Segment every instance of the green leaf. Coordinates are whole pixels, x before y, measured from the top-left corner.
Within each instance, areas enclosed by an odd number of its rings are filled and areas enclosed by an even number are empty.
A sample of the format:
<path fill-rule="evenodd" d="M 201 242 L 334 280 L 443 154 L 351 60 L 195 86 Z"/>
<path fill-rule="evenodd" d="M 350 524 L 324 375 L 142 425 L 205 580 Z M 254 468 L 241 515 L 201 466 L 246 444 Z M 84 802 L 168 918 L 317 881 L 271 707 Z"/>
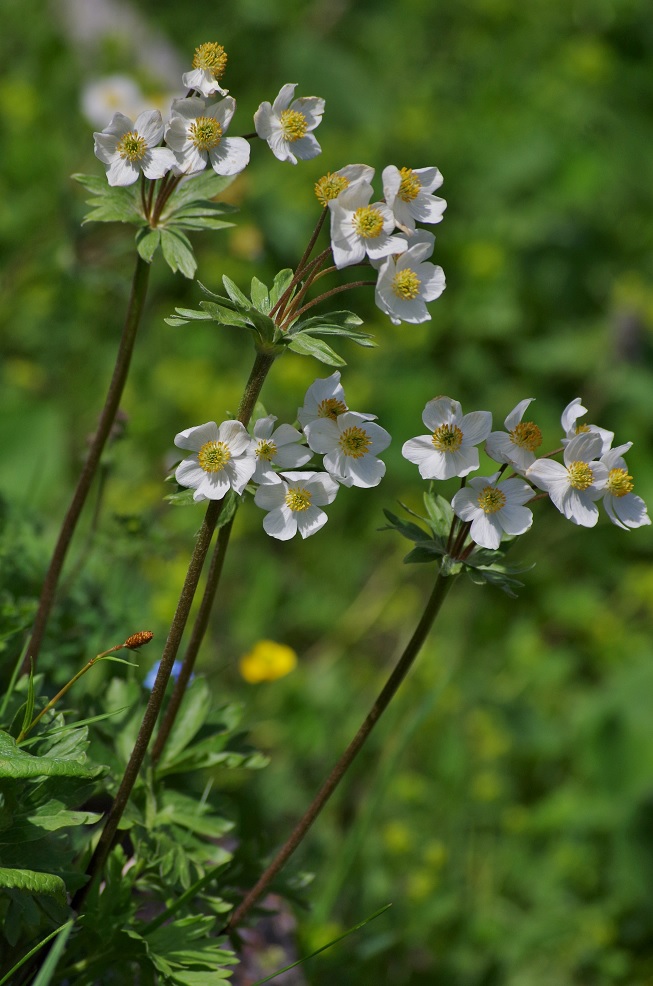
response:
<path fill-rule="evenodd" d="M 161 229 L 161 244 L 164 258 L 173 272 L 180 271 L 186 278 L 193 278 L 197 267 L 190 241 L 183 233 L 173 229 Z"/>
<path fill-rule="evenodd" d="M 269 294 L 267 286 L 257 278 L 253 276 L 251 284 L 251 300 L 253 304 L 257 309 L 265 314 L 269 313 L 271 307 Z"/>
<path fill-rule="evenodd" d="M 309 334 L 302 334 L 292 337 L 292 340 L 288 343 L 287 348 L 298 354 L 303 355 L 312 356 L 325 364 L 338 367 L 346 365 L 346 361 L 339 356 L 330 346 L 321 340 L 312 338 Z"/>
<path fill-rule="evenodd" d="M 384 513 L 389 522 L 389 527 L 381 529 L 394 529 L 408 539 L 418 543 L 424 543 L 432 541 L 431 534 L 411 522 L 402 520 L 390 511 L 384 508 Z"/>
<path fill-rule="evenodd" d="M 72 930 L 74 923 L 74 918 L 57 930 L 57 938 L 54 945 L 48 954 L 36 977 L 33 981 L 32 986 L 49 986 L 56 971 L 56 968 L 63 954 L 67 940 Z"/>
<path fill-rule="evenodd" d="M 45 945 L 54 938 L 60 935 L 64 945 L 76 919 L 72 919 L 56 929 L 44 938 L 16 963 L 0 981 L 0 986 L 10 983 L 13 975 L 24 965 Z M 51 967 L 50 956 L 55 955 L 53 961 L 57 961 L 61 952 L 61 948 L 58 941 L 55 946 L 51 949 L 46 960 L 39 974 L 39 978 L 45 969 L 49 969 L 48 976 L 52 970 Z M 49 979 L 41 981 L 40 986 L 47 986 Z M 36 986 L 37 979 L 31 986 Z"/>
<path fill-rule="evenodd" d="M 446 555 L 446 550 L 444 546 L 437 545 L 434 541 L 430 541 L 423 545 L 418 545 L 414 548 L 404 557 L 403 562 L 407 564 L 414 563 L 431 563 Z"/>
<path fill-rule="evenodd" d="M 313 316 L 296 324 L 301 325 L 301 330 L 310 332 L 323 326 L 331 326 L 335 329 L 354 329 L 363 323 L 363 319 L 354 313 L 347 310 L 340 310 L 321 315 Z"/>
<path fill-rule="evenodd" d="M 23 891 L 33 894 L 42 894 L 53 897 L 61 904 L 66 904 L 66 887 L 62 878 L 53 874 L 25 869 L 19 869 L 0 867 L 0 888 Z"/>
<path fill-rule="evenodd" d="M 197 202 L 214 198 L 230 185 L 233 181 L 235 176 L 220 176 L 210 170 L 181 182 L 170 197 L 162 214 L 162 219 L 168 218 L 183 207 L 192 202 Z"/>
<path fill-rule="evenodd" d="M 445 536 L 448 536 L 454 516 L 453 509 L 449 501 L 440 494 L 424 493 L 424 502 L 430 523 L 435 533 Z"/>
<path fill-rule="evenodd" d="M 274 277 L 273 284 L 269 292 L 271 307 L 275 305 L 286 290 L 293 279 L 294 273 L 291 269 L 283 269 Z"/>
<path fill-rule="evenodd" d="M 14 738 L 4 731 L 0 731 L 0 778 L 33 778 L 47 776 L 82 777 L 96 777 L 104 768 L 97 766 L 90 766 L 75 760 L 69 760 L 34 756 L 17 747 Z"/>
<path fill-rule="evenodd" d="M 28 691 L 24 709 L 23 722 L 22 721 L 21 733 L 26 732 L 32 721 L 34 711 L 35 699 L 34 684 L 33 661 L 31 664 L 28 682 Z"/>
<path fill-rule="evenodd" d="M 165 496 L 164 500 L 175 506 L 188 506 L 195 505 L 194 494 L 194 489 L 185 489 Z"/>
<path fill-rule="evenodd" d="M 147 263 L 151 263 L 154 254 L 159 246 L 161 239 L 161 231 L 158 229 L 152 229 L 147 227 L 138 231 L 136 235 L 136 245 L 138 253 Z"/>
<path fill-rule="evenodd" d="M 86 201 L 93 208 L 84 218 L 83 223 L 94 221 L 103 222 L 110 222 L 115 221 L 143 226 L 148 225 L 141 210 L 139 193 L 136 185 L 128 186 L 109 186 L 105 177 L 77 174 L 72 177 L 92 193 L 92 198 Z"/>
<path fill-rule="evenodd" d="M 211 707 L 211 694 L 205 678 L 199 676 L 187 686 L 182 701 L 159 763 L 159 768 L 164 769 L 167 764 L 175 759 L 189 744 L 203 725 Z"/>
<path fill-rule="evenodd" d="M 223 275 L 223 283 L 228 295 L 237 307 L 248 311 L 251 307 L 251 302 L 228 276 Z"/>

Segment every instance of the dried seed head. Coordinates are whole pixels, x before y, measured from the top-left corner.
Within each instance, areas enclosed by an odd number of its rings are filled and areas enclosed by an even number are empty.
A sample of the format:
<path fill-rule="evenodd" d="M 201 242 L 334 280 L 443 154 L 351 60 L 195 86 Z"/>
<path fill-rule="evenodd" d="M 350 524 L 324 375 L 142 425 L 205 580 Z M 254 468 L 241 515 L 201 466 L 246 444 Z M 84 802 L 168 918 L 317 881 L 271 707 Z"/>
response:
<path fill-rule="evenodd" d="M 138 631 L 127 638 L 123 646 L 132 650 L 135 650 L 149 643 L 152 639 L 154 635 L 152 631 Z"/>

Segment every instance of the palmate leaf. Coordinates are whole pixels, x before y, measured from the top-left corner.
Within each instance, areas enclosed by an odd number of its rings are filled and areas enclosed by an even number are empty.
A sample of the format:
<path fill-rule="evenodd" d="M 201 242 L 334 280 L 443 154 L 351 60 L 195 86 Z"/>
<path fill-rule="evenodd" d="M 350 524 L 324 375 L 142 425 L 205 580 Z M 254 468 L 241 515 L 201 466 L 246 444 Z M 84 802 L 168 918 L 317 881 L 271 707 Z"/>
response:
<path fill-rule="evenodd" d="M 91 193 L 92 197 L 86 201 L 91 207 L 91 211 L 83 218 L 83 224 L 90 222 L 119 222 L 145 226 L 147 222 L 143 214 L 137 185 L 127 186 L 109 186 L 105 176 L 75 174 L 71 177 L 77 181 Z"/>
<path fill-rule="evenodd" d="M 325 342 L 314 338 L 306 333 L 302 333 L 296 336 L 293 336 L 286 347 L 297 354 L 312 356 L 327 365 L 339 367 L 346 365 L 346 361 L 341 357 Z"/>
<path fill-rule="evenodd" d="M 192 279 L 197 268 L 197 264 L 195 260 L 191 243 L 184 233 L 173 227 L 160 229 L 161 243 L 163 256 L 173 272 L 179 271 L 188 278 Z"/>

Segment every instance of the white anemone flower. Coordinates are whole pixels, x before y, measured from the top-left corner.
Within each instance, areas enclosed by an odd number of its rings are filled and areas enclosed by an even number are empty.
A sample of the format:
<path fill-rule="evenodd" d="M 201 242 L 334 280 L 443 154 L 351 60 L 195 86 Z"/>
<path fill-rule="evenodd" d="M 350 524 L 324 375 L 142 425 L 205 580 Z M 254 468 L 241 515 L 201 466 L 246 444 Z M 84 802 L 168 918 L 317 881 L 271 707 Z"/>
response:
<path fill-rule="evenodd" d="M 247 140 L 240 137 L 224 137 L 235 111 L 236 103 L 234 97 L 228 96 L 218 102 L 209 104 L 197 96 L 175 100 L 172 105 L 171 119 L 166 129 L 165 138 L 176 159 L 175 170 L 177 174 L 194 174 L 205 169 L 208 163 L 218 175 L 231 176 L 239 173 L 249 164 L 250 148 Z"/>
<path fill-rule="evenodd" d="M 393 324 L 398 325 L 402 322 L 417 324 L 432 319 L 425 304 L 439 298 L 446 286 L 445 276 L 442 268 L 424 260 L 431 255 L 435 238 L 430 232 L 419 230 L 410 241 L 410 246 L 402 253 L 389 255 L 379 265 L 375 296 L 376 304 L 391 320 Z"/>
<path fill-rule="evenodd" d="M 465 522 L 471 522 L 470 536 L 476 544 L 489 549 L 498 549 L 504 533 L 511 536 L 523 534 L 531 527 L 533 518 L 532 511 L 523 505 L 533 497 L 533 490 L 528 484 L 517 478 L 512 478 L 499 481 L 500 472 L 488 477 L 475 477 L 469 480 L 467 486 L 459 490 L 453 497 L 452 506 L 456 515 Z"/>
<path fill-rule="evenodd" d="M 254 424 L 253 433 L 257 465 L 252 478 L 255 483 L 275 483 L 279 481 L 277 473 L 272 466 L 276 465 L 282 469 L 295 469 L 307 463 L 312 456 L 311 450 L 299 444 L 305 440 L 302 433 L 289 424 L 283 424 L 274 429 L 277 416 L 271 415 L 260 419 Z"/>
<path fill-rule="evenodd" d="M 335 265 L 339 268 L 362 262 L 367 254 L 371 260 L 379 260 L 393 253 L 400 253 L 407 249 L 408 244 L 404 237 L 391 235 L 396 227 L 392 211 L 385 202 L 368 203 L 374 191 L 368 181 L 361 181 L 341 192 L 338 197 L 328 202 L 331 213 L 331 245 Z"/>
<path fill-rule="evenodd" d="M 416 230 L 416 221 L 427 223 L 440 223 L 447 204 L 445 200 L 432 194 L 443 182 L 442 175 L 436 167 L 418 169 L 400 168 L 390 165 L 384 169 L 382 174 L 385 200 L 393 212 L 397 226 L 409 235 Z"/>
<path fill-rule="evenodd" d="M 273 104 L 262 102 L 254 115 L 254 123 L 257 135 L 267 142 L 273 153 L 279 160 L 297 164 L 298 159 L 307 160 L 314 158 L 321 153 L 321 147 L 311 132 L 318 126 L 324 113 L 325 101 L 320 97 L 303 97 L 293 99 L 297 84 L 286 84 L 281 89 Z"/>
<path fill-rule="evenodd" d="M 337 416 L 349 410 L 346 402 L 344 390 L 340 382 L 340 372 L 336 371 L 328 377 L 316 379 L 306 392 L 303 406 L 298 409 L 298 419 L 302 427 L 319 418 L 329 418 L 335 420 Z"/>
<path fill-rule="evenodd" d="M 542 444 L 542 434 L 540 428 L 533 422 L 522 420 L 526 410 L 534 398 L 529 398 L 522 401 L 509 413 L 504 422 L 507 432 L 497 431 L 490 434 L 486 442 L 485 450 L 488 455 L 497 462 L 509 464 L 518 472 L 524 472 L 536 461 L 535 450 Z"/>
<path fill-rule="evenodd" d="M 330 201 L 339 197 L 341 193 L 351 186 L 363 181 L 370 184 L 374 176 L 375 170 L 372 166 L 361 164 L 353 164 L 344 167 L 333 173 L 329 172 L 317 181 L 315 185 L 315 193 L 318 200 L 325 208 Z"/>
<path fill-rule="evenodd" d="M 138 84 L 131 78 L 124 75 L 116 74 L 98 78 L 84 86 L 81 97 L 81 110 L 93 126 L 105 127 L 116 112 L 120 112 L 129 117 L 134 118 L 146 109 L 146 100 Z"/>
<path fill-rule="evenodd" d="M 479 455 L 476 446 L 487 438 L 492 426 L 492 414 L 487 411 L 476 411 L 463 415 L 460 403 L 447 397 L 438 397 L 428 402 L 422 416 L 423 422 L 432 434 L 417 437 L 406 442 L 402 449 L 403 457 L 418 465 L 420 474 L 425 479 L 448 479 L 455 476 L 464 477 L 479 467 Z"/>
<path fill-rule="evenodd" d="M 182 83 L 189 89 L 199 91 L 205 98 L 217 92 L 222 96 L 226 96 L 228 91 L 220 86 L 219 80 L 223 75 L 227 62 L 227 55 L 222 45 L 210 41 L 197 47 L 193 56 L 192 71 L 182 75 Z"/>
<path fill-rule="evenodd" d="M 570 402 L 564 410 L 561 417 L 561 424 L 566 437 L 561 441 L 564 446 L 577 434 L 590 432 L 599 434 L 602 439 L 602 454 L 608 451 L 614 438 L 614 433 L 595 425 L 577 424 L 578 419 L 588 412 L 581 402 L 581 398 L 576 398 Z"/>
<path fill-rule="evenodd" d="M 175 478 L 180 485 L 196 489 L 193 498 L 196 502 L 207 499 L 220 500 L 231 488 L 240 495 L 256 469 L 255 444 L 240 421 L 230 420 L 224 422 L 218 427 L 215 422 L 208 422 L 202 425 L 186 429 L 175 436 L 174 443 L 181 448 L 191 450 L 194 454 L 180 463 L 175 472 Z"/>
<path fill-rule="evenodd" d="M 586 432 L 575 435 L 567 444 L 564 450 L 564 464 L 544 458 L 538 460 L 526 471 L 526 477 L 547 493 L 558 510 L 568 519 L 579 526 L 592 527 L 596 525 L 599 514 L 596 501 L 603 496 L 608 475 L 608 467 L 602 462 L 596 461 L 601 454 L 603 439 L 599 432 Z"/>
<path fill-rule="evenodd" d="M 135 183 L 141 172 L 149 179 L 157 179 L 162 177 L 176 164 L 172 151 L 157 146 L 162 139 L 164 127 L 161 114 L 157 109 L 141 112 L 134 122 L 122 113 L 115 113 L 109 125 L 101 132 L 94 133 L 94 153 L 105 166 L 109 186 L 126 186 Z"/>
<path fill-rule="evenodd" d="M 344 412 L 335 418 L 323 417 L 308 423 L 304 428 L 310 448 L 324 456 L 324 465 L 328 472 L 343 485 L 369 488 L 377 486 L 385 474 L 386 466 L 376 455 L 386 449 L 391 441 L 391 436 L 385 429 L 370 421 L 368 416 L 352 412 Z"/>
<path fill-rule="evenodd" d="M 325 472 L 287 472 L 280 475 L 280 482 L 259 486 L 255 495 L 255 503 L 268 512 L 263 521 L 263 527 L 269 535 L 280 540 L 290 540 L 298 531 L 304 539 L 317 532 L 327 521 L 327 514 L 320 508 L 334 501 L 338 490 L 338 483 Z"/>
<path fill-rule="evenodd" d="M 623 454 L 633 446 L 630 442 L 608 451 L 601 456 L 601 462 L 607 467 L 608 471 L 603 501 L 606 511 L 612 523 L 625 530 L 632 529 L 651 524 L 646 505 L 643 499 L 633 493 L 633 478 L 628 473 Z"/>

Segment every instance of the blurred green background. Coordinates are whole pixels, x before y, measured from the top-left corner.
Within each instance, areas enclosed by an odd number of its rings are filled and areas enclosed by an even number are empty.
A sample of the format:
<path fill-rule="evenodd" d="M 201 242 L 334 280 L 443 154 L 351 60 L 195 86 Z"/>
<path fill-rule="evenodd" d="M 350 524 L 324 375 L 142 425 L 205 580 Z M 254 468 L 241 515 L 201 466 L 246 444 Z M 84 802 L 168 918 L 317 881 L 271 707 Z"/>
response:
<path fill-rule="evenodd" d="M 267 851 L 278 845 L 353 732 L 414 625 L 434 577 L 430 567 L 403 568 L 397 534 L 377 531 L 398 499 L 419 510 L 422 492 L 417 470 L 400 457 L 403 441 L 422 432 L 421 408 L 438 393 L 493 412 L 496 426 L 527 395 L 548 447 L 558 445 L 560 410 L 581 395 L 592 420 L 635 444 L 628 461 L 639 493 L 653 503 L 653 182 L 653 21 L 647 0 L 403 0 L 246 0 L 218 9 L 197 3 L 4 0 L 0 17 L 2 158 L 0 162 L 1 337 L 2 355 L 0 608 L 4 671 L 11 667 L 109 379 L 134 261 L 132 230 L 118 226 L 81 226 L 85 194 L 68 175 L 101 172 L 90 134 L 107 123 L 89 120 L 89 85 L 115 73 L 133 78 L 152 105 L 182 94 L 180 80 L 198 43 L 216 39 L 230 53 L 225 83 L 239 102 L 231 133 L 248 133 L 255 108 L 288 81 L 326 100 L 319 158 L 293 167 L 276 161 L 262 142 L 226 197 L 241 208 L 230 231 L 195 236 L 200 281 L 217 290 L 224 272 L 242 285 L 296 263 L 319 213 L 312 185 L 325 172 L 359 160 L 381 168 L 439 166 L 449 207 L 436 231 L 436 257 L 449 281 L 427 324 L 393 327 L 375 308 L 371 291 L 344 296 L 379 342 L 378 350 L 347 349 L 343 381 L 350 407 L 375 413 L 393 436 L 386 479 L 378 489 L 341 491 L 326 529 L 305 543 L 280 544 L 262 535 L 262 514 L 251 502 L 240 512 L 202 664 L 219 700 L 241 698 L 255 744 L 271 754 L 271 765 L 236 792 L 241 831 Z M 292 866 L 315 873 L 308 910 L 299 917 L 299 952 L 305 953 L 392 901 L 390 911 L 305 967 L 308 982 L 423 986 L 646 986 L 653 983 L 653 576 L 651 527 L 627 534 L 603 520 L 593 531 L 576 528 L 542 503 L 533 528 L 512 550 L 515 562 L 538 562 L 518 600 L 460 581 L 411 678 Z M 198 285 L 171 274 L 157 256 L 124 408 L 126 430 L 107 455 L 97 532 L 91 533 L 92 505 L 75 546 L 43 666 L 60 683 L 86 658 L 138 629 L 153 628 L 160 647 L 179 592 L 200 510 L 173 509 L 162 500 L 176 432 L 235 410 L 253 354 L 236 331 L 201 325 L 171 328 L 162 321 L 177 306 L 197 307 Z M 268 411 L 292 422 L 307 386 L 329 369 L 290 355 L 276 365 L 262 396 Z M 263 637 L 292 645 L 299 668 L 281 680 L 250 686 L 239 675 L 237 659 Z"/>

